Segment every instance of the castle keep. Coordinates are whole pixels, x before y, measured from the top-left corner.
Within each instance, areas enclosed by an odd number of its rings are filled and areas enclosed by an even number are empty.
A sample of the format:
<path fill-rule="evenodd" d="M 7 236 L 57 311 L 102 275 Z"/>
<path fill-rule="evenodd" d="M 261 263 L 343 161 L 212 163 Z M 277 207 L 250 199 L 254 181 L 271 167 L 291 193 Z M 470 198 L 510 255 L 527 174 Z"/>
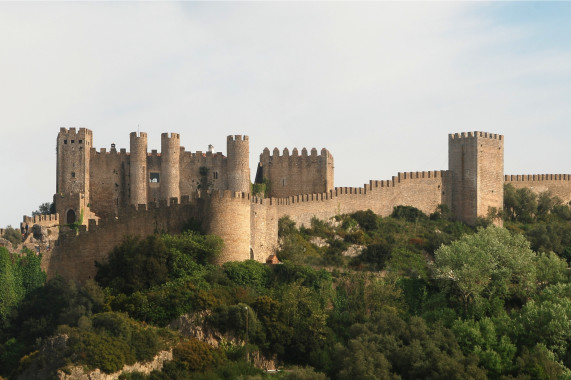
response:
<path fill-rule="evenodd" d="M 249 136 L 227 136 L 226 157 L 220 152 L 187 152 L 180 144 L 180 134 L 161 134 L 161 151 L 148 151 L 146 133 L 130 133 L 130 151 L 103 148 L 98 151 L 93 147 L 93 133 L 87 129 L 61 128 L 57 138 L 57 186 L 54 198 L 56 214 L 51 216 L 24 217 L 24 223 L 45 226 L 61 225 L 59 236 L 52 250 L 43 254 L 43 266 L 49 277 L 59 274 L 82 282 L 95 275 L 95 261 L 104 261 L 113 247 L 121 243 L 125 235 L 145 236 L 158 232 L 178 233 L 191 220 L 200 222 L 205 232 L 218 235 L 226 242 L 219 262 L 252 259 L 263 262 L 276 250 L 278 239 L 278 219 L 288 214 L 297 224 L 309 224 L 312 218 L 328 219 L 338 214 L 370 209 L 379 215 L 388 216 L 396 205 L 410 205 L 430 214 L 441 204 L 448 205 L 456 219 L 473 224 L 478 217 L 486 217 L 490 208 L 501 209 L 503 202 L 503 184 L 508 181 L 517 188 L 528 187 L 537 192 L 548 190 L 566 202 L 571 201 L 571 177 L 567 175 L 542 175 L 504 176 L 504 139 L 502 135 L 483 132 L 449 134 L 449 170 L 398 173 L 389 180 L 372 180 L 361 188 L 334 187 L 334 163 L 332 154 L 325 149 L 297 150 L 262 150 L 255 180 L 268 186 L 265 197 L 250 194 Z M 63 226 L 70 224 L 78 225 L 79 232 Z"/>

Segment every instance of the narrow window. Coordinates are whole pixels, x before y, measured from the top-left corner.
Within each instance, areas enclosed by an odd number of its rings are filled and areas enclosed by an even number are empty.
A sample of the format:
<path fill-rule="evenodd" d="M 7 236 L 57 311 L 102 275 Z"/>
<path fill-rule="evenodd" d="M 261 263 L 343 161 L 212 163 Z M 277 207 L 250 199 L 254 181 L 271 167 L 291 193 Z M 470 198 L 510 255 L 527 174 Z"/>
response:
<path fill-rule="evenodd" d="M 71 177 L 74 178 L 76 177 L 75 172 L 71 172 Z"/>
<path fill-rule="evenodd" d="M 218 172 L 214 172 L 213 174 L 213 178 L 216 179 L 218 179 Z"/>
<path fill-rule="evenodd" d="M 80 139 L 79 141 L 78 139 L 78 143 L 81 144 L 84 142 Z"/>
<path fill-rule="evenodd" d="M 67 140 L 64 140 L 64 144 L 67 144 Z"/>
<path fill-rule="evenodd" d="M 159 173 L 155 173 L 151 172 L 150 175 L 150 182 L 153 183 L 159 183 L 160 181 L 160 177 Z"/>
<path fill-rule="evenodd" d="M 284 178 L 282 178 L 282 186 L 286 186 L 286 179 Z"/>

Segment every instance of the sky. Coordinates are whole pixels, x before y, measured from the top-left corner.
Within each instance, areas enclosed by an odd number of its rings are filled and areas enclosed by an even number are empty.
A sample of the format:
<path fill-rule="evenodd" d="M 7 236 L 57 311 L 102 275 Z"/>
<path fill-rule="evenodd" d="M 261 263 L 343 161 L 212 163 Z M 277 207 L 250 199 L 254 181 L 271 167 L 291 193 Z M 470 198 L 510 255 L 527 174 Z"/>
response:
<path fill-rule="evenodd" d="M 95 148 L 129 148 L 129 132 L 140 130 L 149 133 L 149 149 L 160 149 L 161 132 L 178 132 L 187 151 L 206 151 L 209 144 L 226 154 L 226 135 L 245 134 L 250 138 L 250 164 L 252 177 L 263 148 L 327 148 L 335 159 L 335 186 L 361 186 L 371 180 L 389 179 L 399 171 L 446 170 L 448 133 L 483 131 L 505 135 L 505 174 L 571 174 L 571 13 L 571 2 L 77 2 L 0 2 L 0 226 L 16 225 L 42 203 L 51 201 L 56 187 L 56 138 L 60 127 L 92 129 Z"/>

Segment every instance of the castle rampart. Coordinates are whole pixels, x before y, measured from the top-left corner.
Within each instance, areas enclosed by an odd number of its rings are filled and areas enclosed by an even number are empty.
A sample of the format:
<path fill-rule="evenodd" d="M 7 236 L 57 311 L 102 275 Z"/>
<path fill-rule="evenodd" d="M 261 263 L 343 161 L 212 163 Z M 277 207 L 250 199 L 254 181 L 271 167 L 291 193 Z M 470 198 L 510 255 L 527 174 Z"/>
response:
<path fill-rule="evenodd" d="M 106 261 L 108 253 L 128 235 L 143 237 L 158 232 L 178 233 L 190 219 L 201 222 L 205 231 L 222 237 L 226 244 L 218 262 L 251 259 L 263 262 L 274 253 L 278 243 L 278 219 L 288 214 L 298 225 L 309 225 L 313 217 L 326 220 L 336 215 L 370 209 L 381 216 L 390 215 L 396 205 L 413 206 L 428 214 L 434 212 L 439 204 L 448 205 L 457 219 L 473 224 L 477 217 L 486 216 L 491 207 L 502 208 L 504 182 L 517 187 L 530 187 L 534 192 L 550 191 L 566 202 L 571 201 L 571 175 L 503 176 L 503 135 L 482 132 L 471 132 L 449 135 L 449 170 L 398 173 L 389 180 L 373 180 L 361 187 L 333 187 L 333 156 L 326 150 L 286 149 L 282 151 L 263 149 L 255 181 L 268 183 L 267 198 L 252 197 L 250 193 L 249 136 L 236 135 L 227 137 L 227 156 L 211 151 L 190 153 L 181 146 L 179 134 L 161 134 L 161 153 L 154 150 L 147 154 L 146 133 L 130 134 L 130 154 L 123 148 L 118 153 L 113 144 L 110 150 L 93 148 L 91 130 L 62 129 L 58 136 L 58 192 L 53 196 L 59 216 L 34 218 L 41 223 L 69 224 L 72 217 L 81 224 L 77 233 L 63 226 L 56 246 L 44 256 L 43 265 L 50 277 L 59 274 L 81 281 L 94 277 L 95 272 L 94 261 Z"/>
<path fill-rule="evenodd" d="M 510 184 L 517 189 L 522 188 L 528 188 L 537 194 L 548 191 L 554 196 L 558 197 L 565 203 L 571 202 L 571 174 L 536 174 L 534 175 L 507 175 L 503 178 L 506 184 Z"/>

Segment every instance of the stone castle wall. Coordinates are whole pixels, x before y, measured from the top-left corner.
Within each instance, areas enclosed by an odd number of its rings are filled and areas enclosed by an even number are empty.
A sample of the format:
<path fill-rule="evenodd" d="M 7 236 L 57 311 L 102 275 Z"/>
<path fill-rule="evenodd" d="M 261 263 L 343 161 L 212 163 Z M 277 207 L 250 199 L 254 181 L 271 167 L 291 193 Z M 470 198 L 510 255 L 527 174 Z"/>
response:
<path fill-rule="evenodd" d="M 44 266 L 50 277 L 59 274 L 82 281 L 95 276 L 94 261 L 105 261 L 110 251 L 128 235 L 143 237 L 158 232 L 178 233 L 190 219 L 199 220 L 207 233 L 219 235 L 226 243 L 218 262 L 251 259 L 263 262 L 274 253 L 278 243 L 278 219 L 288 215 L 299 225 L 309 226 L 313 217 L 326 220 L 336 215 L 370 209 L 379 215 L 388 216 L 396 205 L 413 206 L 428 214 L 434 212 L 439 204 L 448 205 L 457 219 L 472 223 L 479 217 L 486 217 L 490 207 L 502 208 L 504 182 L 518 187 L 530 187 L 534 192 L 550 191 L 567 203 L 571 200 L 571 179 L 570 175 L 503 176 L 503 136 L 482 132 L 472 132 L 449 135 L 449 170 L 441 171 L 399 173 L 390 180 L 370 182 L 362 187 L 333 188 L 333 156 L 324 148 L 318 156 L 316 149 L 289 152 L 286 148 L 281 156 L 276 148 L 271 156 L 267 147 L 262 154 L 256 180 L 268 179 L 270 198 L 250 197 L 249 144 L 248 136 L 227 136 L 227 158 L 219 152 L 186 152 L 178 134 L 162 134 L 161 153 L 154 150 L 147 154 L 146 134 L 131 133 L 131 152 L 101 149 L 98 153 L 91 145 L 91 130 L 62 129 L 58 137 L 58 190 L 54 197 L 61 224 L 65 224 L 69 210 L 84 214 L 83 223 L 78 234 L 70 231 L 62 233 L 55 248 L 44 257 Z M 85 184 L 77 184 L 78 178 L 84 178 Z M 83 137 L 80 150 L 77 136 Z M 83 164 L 88 165 L 88 170 L 81 172 Z M 78 160 L 75 164 L 61 161 Z M 168 196 L 169 201 L 160 201 Z"/>
<path fill-rule="evenodd" d="M 290 155 L 288 148 L 283 149 L 283 155 L 279 155 L 279 151 L 276 147 L 270 156 L 269 148 L 265 148 L 260 156 L 260 161 L 256 178 L 256 182 L 262 182 L 265 178 L 269 183 L 269 191 L 266 195 L 272 197 L 285 197 L 300 194 L 310 194 L 327 192 L 333 189 L 334 177 L 334 167 L 333 156 L 326 149 L 322 149 L 318 156 L 317 151 L 314 147 L 309 155 L 305 147 L 302 150 L 300 155 L 295 147 Z"/>
<path fill-rule="evenodd" d="M 571 200 L 571 175 L 567 174 L 538 174 L 536 175 L 506 175 L 504 178 L 506 184 L 510 184 L 517 189 L 522 188 L 528 188 L 537 194 L 548 191 L 554 196 L 558 197 L 565 203 L 569 203 Z"/>
<path fill-rule="evenodd" d="M 182 196 L 180 204 L 176 198 L 172 198 L 168 204 L 164 201 L 147 205 L 129 206 L 119 209 L 118 217 L 98 220 L 90 219 L 87 226 L 79 226 L 78 233 L 68 228 L 63 228 L 55 247 L 42 257 L 42 267 L 51 278 L 59 274 L 67 278 L 82 282 L 95 276 L 96 272 L 95 262 L 105 262 L 112 249 L 123 242 L 126 236 L 146 237 L 155 233 L 179 233 L 190 220 L 201 222 L 206 233 L 220 236 L 225 244 L 219 262 L 238 260 L 245 260 L 249 258 L 250 231 L 250 200 L 248 194 L 225 191 L 202 195 L 196 193 L 194 197 Z"/>

